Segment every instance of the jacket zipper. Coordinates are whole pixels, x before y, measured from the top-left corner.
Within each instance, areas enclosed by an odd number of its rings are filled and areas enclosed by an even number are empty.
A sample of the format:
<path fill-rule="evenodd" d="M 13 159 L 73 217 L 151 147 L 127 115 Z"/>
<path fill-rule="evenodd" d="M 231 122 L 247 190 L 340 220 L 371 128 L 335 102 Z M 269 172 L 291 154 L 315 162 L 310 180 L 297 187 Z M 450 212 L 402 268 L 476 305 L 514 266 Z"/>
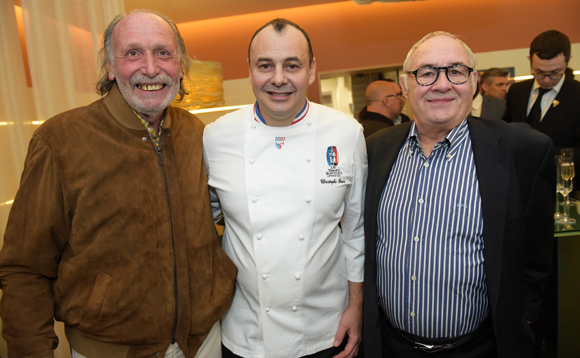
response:
<path fill-rule="evenodd" d="M 175 303 L 174 316 L 174 322 L 172 330 L 172 344 L 176 342 L 176 335 L 178 316 L 178 299 L 177 276 L 177 271 L 176 258 L 174 238 L 173 231 L 173 226 L 171 208 L 170 199 L 167 182 L 165 169 L 164 168 L 164 161 L 162 155 L 160 146 L 155 145 L 155 149 L 158 155 L 158 164 L 161 168 L 166 196 L 167 203 L 168 203 L 170 223 L 171 238 L 173 257 L 174 281 L 174 299 Z"/>

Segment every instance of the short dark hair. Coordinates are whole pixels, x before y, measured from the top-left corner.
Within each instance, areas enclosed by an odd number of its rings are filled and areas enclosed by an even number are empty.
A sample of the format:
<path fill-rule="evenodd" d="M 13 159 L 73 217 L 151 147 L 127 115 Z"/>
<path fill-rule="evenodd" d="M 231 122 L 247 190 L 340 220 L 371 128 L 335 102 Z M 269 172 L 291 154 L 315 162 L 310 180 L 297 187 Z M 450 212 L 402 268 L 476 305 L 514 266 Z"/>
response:
<path fill-rule="evenodd" d="M 571 55 L 571 44 L 568 36 L 556 30 L 550 30 L 542 33 L 533 40 L 530 46 L 530 61 L 535 53 L 540 59 L 548 60 L 553 59 L 561 53 L 564 55 L 566 63 L 568 63 Z"/>
<path fill-rule="evenodd" d="M 493 82 L 493 78 L 496 77 L 509 77 L 510 73 L 507 69 L 495 68 L 490 68 L 484 72 L 480 78 L 480 83 L 482 84 L 486 84 L 491 85 Z"/>
<path fill-rule="evenodd" d="M 99 95 L 104 96 L 108 93 L 116 82 L 115 80 L 111 81 L 108 77 L 109 67 L 112 63 L 114 59 L 113 46 L 113 31 L 115 27 L 127 15 L 117 15 L 111 22 L 106 29 L 103 36 L 103 46 L 99 52 L 99 56 L 101 77 L 96 85 L 96 90 Z M 135 9 L 128 14 L 139 13 L 150 13 L 159 17 L 165 21 L 172 29 L 175 35 L 178 57 L 180 63 L 180 67 L 185 76 L 189 76 L 189 71 L 191 60 L 186 51 L 185 43 L 174 21 L 157 11 L 148 9 Z M 188 93 L 183 84 L 183 79 L 180 79 L 179 96 L 178 101 L 181 101 Z"/>
<path fill-rule="evenodd" d="M 268 26 L 272 25 L 277 33 L 282 33 L 286 26 L 289 25 L 295 28 L 301 32 L 304 36 L 306 40 L 308 45 L 309 57 L 309 64 L 311 65 L 314 58 L 310 39 L 308 35 L 305 30 L 295 23 L 289 20 L 282 18 L 277 18 L 268 22 L 258 29 L 254 34 L 251 39 L 248 49 L 248 60 L 250 57 L 250 51 L 252 43 L 257 34 Z"/>

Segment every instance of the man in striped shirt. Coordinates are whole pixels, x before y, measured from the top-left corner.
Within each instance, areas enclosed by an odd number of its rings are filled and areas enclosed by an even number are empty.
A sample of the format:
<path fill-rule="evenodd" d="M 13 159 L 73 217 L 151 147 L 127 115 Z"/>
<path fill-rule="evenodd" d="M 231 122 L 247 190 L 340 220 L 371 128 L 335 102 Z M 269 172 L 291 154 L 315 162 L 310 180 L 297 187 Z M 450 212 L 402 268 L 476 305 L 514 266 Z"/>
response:
<path fill-rule="evenodd" d="M 400 84 L 413 109 L 413 122 L 403 124 L 368 137 L 369 172 L 365 205 L 365 236 L 366 240 L 364 330 L 364 357 L 530 357 L 533 345 L 533 334 L 529 324 L 536 319 L 544 281 L 549 272 L 551 240 L 553 235 L 554 169 L 551 139 L 523 124 L 514 125 L 469 117 L 477 78 L 474 55 L 466 44 L 449 33 L 435 32 L 424 37 L 408 52 Z"/>

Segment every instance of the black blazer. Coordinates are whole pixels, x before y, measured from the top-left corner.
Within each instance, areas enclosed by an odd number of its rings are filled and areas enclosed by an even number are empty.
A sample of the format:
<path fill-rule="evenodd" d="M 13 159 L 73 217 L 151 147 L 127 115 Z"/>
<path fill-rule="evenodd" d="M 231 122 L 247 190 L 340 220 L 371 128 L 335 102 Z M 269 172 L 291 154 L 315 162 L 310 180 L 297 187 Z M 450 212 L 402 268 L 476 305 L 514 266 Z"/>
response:
<path fill-rule="evenodd" d="M 482 107 L 480 115 L 481 118 L 499 120 L 501 120 L 506 110 L 506 100 L 492 97 L 485 96 L 487 95 L 482 95 Z"/>
<path fill-rule="evenodd" d="M 508 124 L 502 121 L 479 119 L 470 116 L 468 124 L 480 190 L 482 206 L 486 279 L 491 317 L 500 357 L 531 357 L 533 333 L 525 320 L 536 321 L 543 289 L 543 284 L 550 271 L 553 234 L 553 211 L 555 192 L 555 169 L 551 140 L 546 136 L 532 129 L 526 124 Z M 369 171 L 365 200 L 365 267 L 363 325 L 363 343 L 365 357 L 382 357 L 376 286 L 376 236 L 377 214 L 380 197 L 401 147 L 407 139 L 411 122 L 380 131 L 367 139 Z"/>
<path fill-rule="evenodd" d="M 552 139 L 556 152 L 559 152 L 561 148 L 574 148 L 575 160 L 576 168 L 580 163 L 580 83 L 572 78 L 566 77 L 558 94 L 544 117 L 540 123 L 538 130 L 547 135 Z M 507 102 L 507 109 L 503 119 L 507 122 L 527 122 L 527 110 L 530 93 L 535 79 L 531 79 L 514 84 L 510 88 L 506 96 Z"/>

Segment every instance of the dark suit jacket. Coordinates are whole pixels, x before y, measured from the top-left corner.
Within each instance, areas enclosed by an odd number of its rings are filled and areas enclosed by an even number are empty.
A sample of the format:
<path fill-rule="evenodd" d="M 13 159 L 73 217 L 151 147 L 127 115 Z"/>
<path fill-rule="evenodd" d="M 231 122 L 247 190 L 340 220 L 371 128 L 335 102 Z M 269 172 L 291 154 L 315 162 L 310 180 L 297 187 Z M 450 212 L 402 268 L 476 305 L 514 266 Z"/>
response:
<path fill-rule="evenodd" d="M 468 123 L 479 184 L 482 206 L 486 279 L 491 317 L 500 357 L 531 357 L 533 333 L 525 320 L 536 321 L 544 282 L 550 270 L 553 233 L 553 210 L 555 191 L 555 170 L 550 139 L 525 124 L 508 124 L 502 121 L 487 120 L 470 117 Z M 376 286 L 376 233 L 378 205 L 383 190 L 400 149 L 407 139 L 411 123 L 405 123 L 375 134 L 367 139 L 367 145 L 369 169 L 365 201 L 365 248 L 366 252 L 364 292 L 363 341 L 365 357 L 382 357 Z"/>
<path fill-rule="evenodd" d="M 574 148 L 575 166 L 580 165 L 580 82 L 576 81 L 572 78 L 566 77 L 560 90 L 553 103 L 540 123 L 538 130 L 550 137 L 554 143 L 555 151 L 559 153 L 561 148 Z M 503 119 L 507 122 L 527 122 L 527 110 L 530 93 L 535 79 L 532 79 L 513 84 L 510 88 L 507 94 L 507 109 Z"/>
<path fill-rule="evenodd" d="M 367 137 L 382 129 L 394 126 L 394 122 L 387 117 L 379 113 L 368 111 L 366 106 L 361 111 L 359 115 L 359 122 L 362 123 L 364 136 Z"/>
<path fill-rule="evenodd" d="M 493 97 L 489 97 L 485 95 L 482 95 L 483 100 L 482 101 L 482 107 L 480 116 L 481 118 L 497 120 L 501 120 L 506 110 L 506 102 L 505 100 Z"/>

